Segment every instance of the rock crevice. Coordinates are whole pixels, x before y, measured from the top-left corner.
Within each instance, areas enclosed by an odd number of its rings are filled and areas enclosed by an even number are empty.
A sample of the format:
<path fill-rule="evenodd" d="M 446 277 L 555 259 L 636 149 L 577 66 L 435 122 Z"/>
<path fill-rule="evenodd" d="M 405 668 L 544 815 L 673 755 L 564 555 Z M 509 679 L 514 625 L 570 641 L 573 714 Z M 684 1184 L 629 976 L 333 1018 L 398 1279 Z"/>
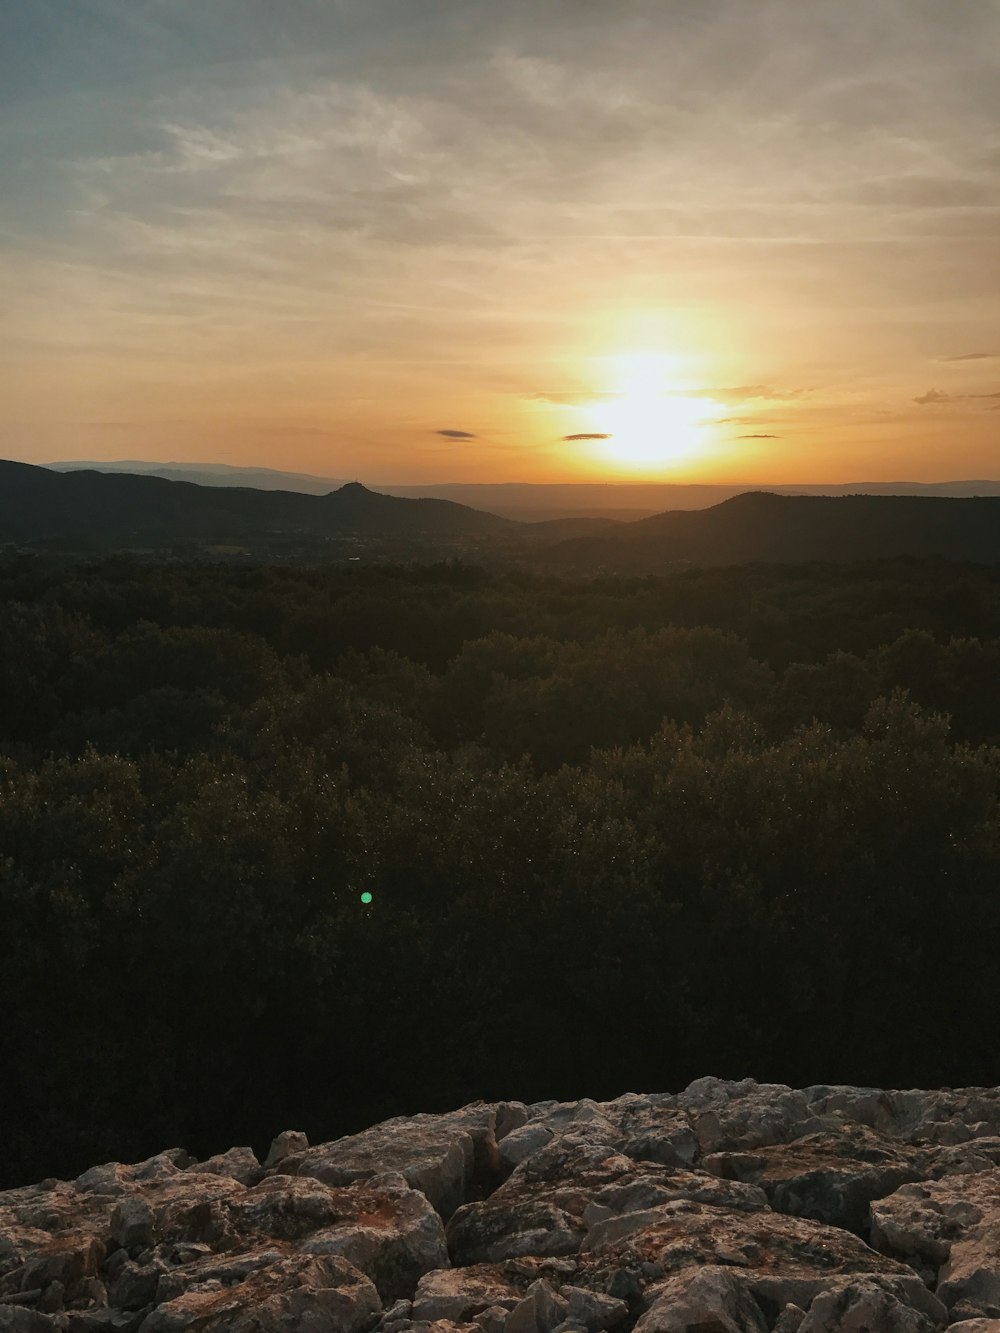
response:
<path fill-rule="evenodd" d="M 678 1094 L 628 1094 L 608 1102 L 477 1103 L 450 1114 L 398 1118 L 333 1142 L 311 1146 L 297 1130 L 279 1133 L 262 1164 L 248 1148 L 235 1148 L 201 1163 L 172 1148 L 142 1163 L 98 1165 L 76 1179 L 0 1192 L 0 1333 L 480 1333 L 880 1333 L 927 1333 L 939 1329 L 1000 1333 L 1000 1089 L 901 1091 L 821 1085 L 804 1089 L 703 1077 Z"/>

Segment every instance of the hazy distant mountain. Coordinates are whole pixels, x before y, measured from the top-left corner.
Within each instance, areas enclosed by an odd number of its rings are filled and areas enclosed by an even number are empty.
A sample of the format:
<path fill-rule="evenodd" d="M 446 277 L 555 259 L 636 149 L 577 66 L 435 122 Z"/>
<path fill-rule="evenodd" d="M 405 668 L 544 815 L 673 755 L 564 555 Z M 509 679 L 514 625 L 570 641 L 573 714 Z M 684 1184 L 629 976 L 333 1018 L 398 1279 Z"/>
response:
<path fill-rule="evenodd" d="M 337 479 L 301 473 L 220 464 L 200 463 L 154 462 L 135 460 L 119 460 L 111 462 L 91 461 L 60 462 L 43 465 L 50 469 L 62 472 L 87 470 L 110 473 L 126 473 L 157 476 L 165 479 L 186 481 L 203 486 L 228 487 L 244 487 L 266 490 L 282 490 L 312 494 L 326 494 L 347 484 L 347 479 Z"/>
<path fill-rule="evenodd" d="M 688 563 L 723 564 L 744 562 L 867 559 L 905 555 L 933 555 L 987 562 L 1000 561 L 1000 496 L 973 498 L 871 495 L 827 496 L 745 493 L 705 509 L 670 511 L 625 524 L 584 517 L 523 524 L 444 499 L 392 497 L 351 482 L 323 496 L 239 487 L 209 487 L 151 476 L 85 471 L 64 472 L 12 462 L 0 462 L 0 541 L 140 547 L 182 541 L 260 545 L 290 539 L 396 540 L 413 544 L 405 552 L 416 555 L 450 543 L 477 543 L 477 548 L 515 555 L 529 549 L 548 568 L 573 572 L 647 573 Z"/>
<path fill-rule="evenodd" d="M 279 534 L 316 537 L 397 537 L 442 539 L 496 537 L 518 529 L 511 521 L 445 500 L 396 498 L 376 493 L 355 482 L 323 496 L 235 487 L 208 487 L 150 476 L 84 471 L 62 472 L 4 460 L 0 465 L 0 541 L 83 541 L 137 545 L 187 539 L 218 541 L 258 538 Z"/>
<path fill-rule="evenodd" d="M 857 495 L 832 497 L 783 495 L 758 492 L 737 496 L 705 510 L 668 512 L 629 524 L 619 525 L 606 534 L 561 542 L 538 556 L 550 568 L 581 572 L 653 573 L 685 563 L 713 565 L 759 561 L 865 560 L 901 556 L 935 556 L 992 563 L 1000 560 L 1000 497 L 966 498 Z"/>
<path fill-rule="evenodd" d="M 448 499 L 460 504 L 524 522 L 587 516 L 629 521 L 670 510 L 702 509 L 758 488 L 751 484 L 717 485 L 654 483 L 528 483 L 478 484 L 444 483 L 435 485 L 379 484 L 378 492 L 399 497 Z M 306 474 L 214 464 L 165 463 L 126 460 L 111 462 L 64 462 L 47 465 L 58 471 L 90 470 L 139 473 L 211 486 L 236 486 L 324 495 L 345 485 L 344 480 Z M 849 494 L 955 496 L 1000 496 L 1000 481 L 961 480 L 936 483 L 898 482 L 863 482 L 822 485 L 789 484 L 767 487 L 770 492 L 784 494 L 844 495 Z"/>

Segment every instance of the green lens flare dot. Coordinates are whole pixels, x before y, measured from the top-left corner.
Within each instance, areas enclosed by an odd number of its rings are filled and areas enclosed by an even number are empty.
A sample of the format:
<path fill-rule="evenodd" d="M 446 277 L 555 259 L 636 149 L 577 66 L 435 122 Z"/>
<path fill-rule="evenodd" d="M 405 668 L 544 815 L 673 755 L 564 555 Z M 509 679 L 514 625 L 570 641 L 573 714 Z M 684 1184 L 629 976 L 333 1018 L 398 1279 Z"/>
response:
<path fill-rule="evenodd" d="M 373 898 L 372 892 L 366 891 L 360 895 L 362 904 L 371 904 Z"/>

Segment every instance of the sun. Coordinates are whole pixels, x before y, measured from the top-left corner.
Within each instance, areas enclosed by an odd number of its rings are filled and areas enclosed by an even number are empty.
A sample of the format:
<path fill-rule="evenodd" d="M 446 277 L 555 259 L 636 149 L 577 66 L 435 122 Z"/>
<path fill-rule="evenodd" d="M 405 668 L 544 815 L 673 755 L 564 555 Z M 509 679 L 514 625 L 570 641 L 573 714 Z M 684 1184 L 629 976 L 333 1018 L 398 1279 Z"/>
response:
<path fill-rule="evenodd" d="M 599 442 L 602 456 L 631 469 L 648 470 L 661 469 L 696 454 L 706 443 L 706 427 L 716 413 L 719 405 L 700 397 L 686 396 L 670 379 L 673 358 L 658 353 L 636 352 L 608 358 L 611 369 L 611 386 L 599 400 L 588 405 L 585 412 L 596 433 L 606 437 Z"/>

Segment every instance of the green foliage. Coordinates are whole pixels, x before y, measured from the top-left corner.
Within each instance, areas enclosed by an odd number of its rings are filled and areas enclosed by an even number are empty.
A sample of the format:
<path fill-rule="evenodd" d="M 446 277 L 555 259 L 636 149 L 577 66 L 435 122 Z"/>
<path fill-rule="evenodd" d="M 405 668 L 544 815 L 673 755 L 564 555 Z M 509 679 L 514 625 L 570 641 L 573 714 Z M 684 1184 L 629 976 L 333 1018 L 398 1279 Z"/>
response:
<path fill-rule="evenodd" d="M 335 571 L 141 564 L 131 559 L 64 568 L 21 559 L 0 566 L 0 999 L 1 1177 L 5 1182 L 79 1170 L 96 1160 L 137 1157 L 177 1141 L 203 1153 L 248 1140 L 258 1148 L 287 1123 L 327 1137 L 403 1110 L 444 1108 L 478 1096 L 609 1095 L 629 1087 L 671 1087 L 704 1073 L 884 1084 L 997 1083 L 994 1051 L 980 1036 L 997 1014 L 1000 934 L 1000 577 L 994 571 L 910 562 L 866 568 L 742 568 L 583 584 L 454 568 Z"/>

